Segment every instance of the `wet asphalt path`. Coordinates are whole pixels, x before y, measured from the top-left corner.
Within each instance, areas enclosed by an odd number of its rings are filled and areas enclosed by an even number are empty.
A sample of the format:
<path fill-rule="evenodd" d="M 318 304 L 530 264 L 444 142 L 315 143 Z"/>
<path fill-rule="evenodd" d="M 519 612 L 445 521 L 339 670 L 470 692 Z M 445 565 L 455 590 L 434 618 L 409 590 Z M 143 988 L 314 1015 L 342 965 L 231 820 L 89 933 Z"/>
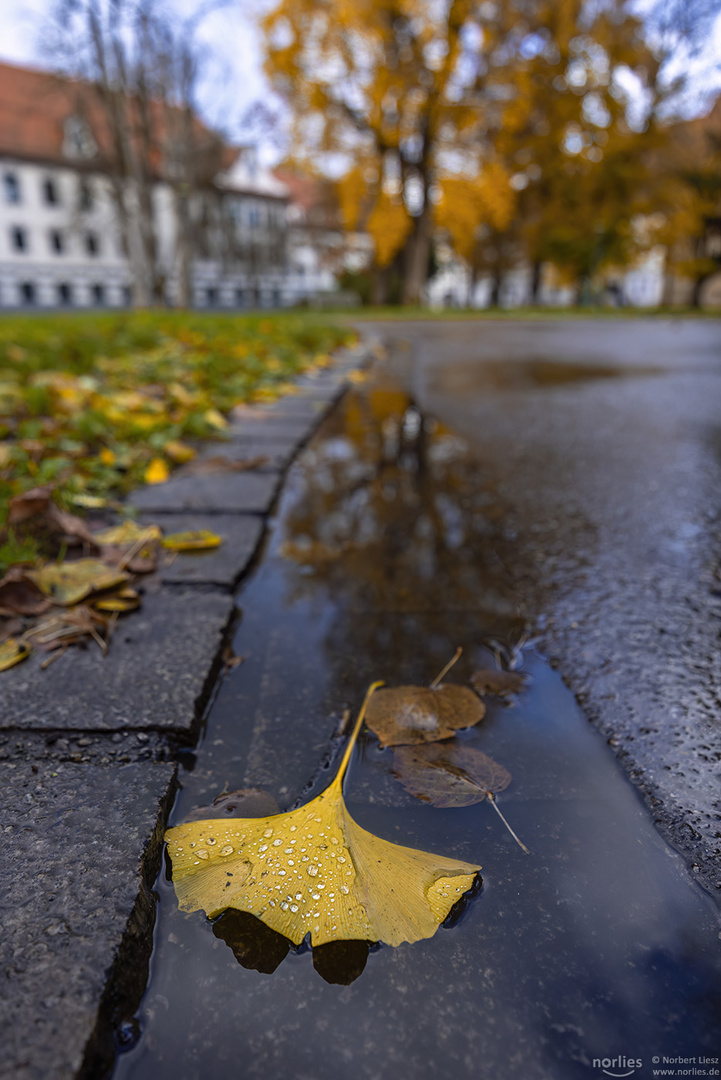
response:
<path fill-rule="evenodd" d="M 721 537 L 721 322 L 714 320 L 632 319 L 625 320 L 412 322 L 364 324 L 391 344 L 388 366 L 421 408 L 471 442 L 478 464 L 478 478 L 504 506 L 504 569 L 532 632 L 541 635 L 542 645 L 645 799 L 661 832 L 686 857 L 697 880 L 719 898 L 721 839 Z"/>

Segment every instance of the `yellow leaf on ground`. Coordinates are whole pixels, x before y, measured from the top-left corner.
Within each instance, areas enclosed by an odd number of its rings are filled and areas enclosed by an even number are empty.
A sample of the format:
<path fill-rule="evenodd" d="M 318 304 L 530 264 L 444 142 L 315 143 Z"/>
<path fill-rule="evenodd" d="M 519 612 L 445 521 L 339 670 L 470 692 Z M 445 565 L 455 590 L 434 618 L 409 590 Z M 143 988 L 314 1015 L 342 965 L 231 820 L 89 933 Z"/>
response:
<path fill-rule="evenodd" d="M 140 605 L 140 596 L 134 589 L 126 588 L 107 596 L 99 599 L 93 603 L 93 607 L 100 612 L 113 613 L 115 612 L 122 613 L 137 609 Z"/>
<path fill-rule="evenodd" d="M 161 542 L 163 547 L 174 551 L 208 550 L 216 548 L 222 544 L 222 538 L 207 530 L 198 530 L 165 535 Z"/>
<path fill-rule="evenodd" d="M 40 590 L 57 604 L 64 606 L 71 606 L 76 604 L 92 592 L 97 592 L 115 587 L 127 581 L 129 576 L 121 571 L 116 570 L 97 560 L 87 558 L 63 563 L 48 563 L 39 570 L 26 572 L 26 576 L 32 580 Z"/>
<path fill-rule="evenodd" d="M 227 427 L 228 423 L 221 413 L 216 408 L 211 408 L 206 410 L 203 416 L 207 423 L 218 429 L 223 429 Z"/>
<path fill-rule="evenodd" d="M 161 528 L 155 524 L 143 526 L 129 519 L 120 524 L 93 534 L 94 541 L 101 546 L 122 546 L 134 544 L 141 540 L 147 542 L 160 540 L 162 533 Z"/>
<path fill-rule="evenodd" d="M 0 672 L 7 670 L 28 657 L 31 651 L 28 645 L 13 638 L 9 638 L 0 645 Z"/>
<path fill-rule="evenodd" d="M 181 910 L 204 910 L 210 918 L 229 908 L 247 911 L 298 945 L 309 933 L 314 946 L 337 940 L 381 941 L 393 946 L 432 936 L 455 904 L 472 886 L 480 866 L 393 844 L 366 831 L 349 815 L 342 797 L 342 781 L 372 693 L 378 683 L 369 690 L 334 782 L 320 795 L 298 810 L 268 817 L 194 822 L 171 828 L 166 835 L 173 868 L 173 880 Z"/>
<path fill-rule="evenodd" d="M 161 458 L 152 458 L 145 471 L 144 476 L 146 484 L 152 485 L 166 482 L 169 476 L 169 468 L 166 462 Z"/>
<path fill-rule="evenodd" d="M 114 452 L 108 448 L 105 447 L 101 449 L 99 456 L 101 462 L 107 466 L 112 466 L 116 461 L 116 456 Z"/>

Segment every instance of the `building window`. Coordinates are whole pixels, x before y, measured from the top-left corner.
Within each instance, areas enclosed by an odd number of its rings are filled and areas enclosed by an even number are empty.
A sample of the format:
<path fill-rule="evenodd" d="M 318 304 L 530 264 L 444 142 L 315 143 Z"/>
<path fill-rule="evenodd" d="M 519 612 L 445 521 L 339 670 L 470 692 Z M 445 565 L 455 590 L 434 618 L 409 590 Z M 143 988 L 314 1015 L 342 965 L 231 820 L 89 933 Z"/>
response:
<path fill-rule="evenodd" d="M 21 302 L 25 305 L 34 305 L 36 301 L 36 293 L 35 284 L 32 282 L 23 282 L 20 286 L 20 290 Z"/>
<path fill-rule="evenodd" d="M 28 250 L 27 235 L 26 229 L 21 226 L 16 226 L 11 229 L 11 245 L 14 251 L 19 252 L 25 252 Z"/>
<path fill-rule="evenodd" d="M 130 307 L 132 304 L 132 289 L 130 285 L 124 285 L 122 289 L 123 302 L 125 306 Z"/>
<path fill-rule="evenodd" d="M 57 301 L 60 306 L 71 306 L 73 302 L 73 297 L 72 286 L 66 282 L 60 282 L 57 287 Z"/>
<path fill-rule="evenodd" d="M 4 173 L 3 182 L 6 203 L 18 204 L 20 201 L 20 187 L 18 178 L 16 174 L 11 172 Z"/>
<path fill-rule="evenodd" d="M 246 302 L 245 291 L 241 288 L 237 288 L 235 293 L 236 305 L 237 307 L 242 308 L 245 306 Z"/>
<path fill-rule="evenodd" d="M 80 183 L 78 201 L 78 206 L 81 211 L 89 211 L 93 209 L 94 201 L 92 188 L 87 180 L 82 180 Z"/>
<path fill-rule="evenodd" d="M 105 287 L 101 284 L 94 284 L 92 287 L 92 296 L 93 304 L 97 306 L 105 306 Z"/>
<path fill-rule="evenodd" d="M 251 205 L 248 211 L 248 222 L 251 227 L 255 227 L 259 226 L 260 222 L 260 216 L 259 207 Z"/>
<path fill-rule="evenodd" d="M 85 237 L 85 245 L 87 254 L 93 257 L 98 256 L 100 251 L 99 240 L 98 236 L 94 233 L 88 232 Z"/>
<path fill-rule="evenodd" d="M 219 300 L 219 292 L 217 287 L 212 286 L 207 288 L 206 293 L 206 303 L 208 307 L 214 307 L 218 306 Z"/>
<path fill-rule="evenodd" d="M 56 254 L 63 254 L 65 250 L 65 239 L 63 233 L 57 229 L 51 229 L 49 235 L 50 247 L 52 252 Z"/>
<path fill-rule="evenodd" d="M 48 205 L 58 205 L 59 202 L 57 186 L 55 180 L 51 177 L 46 177 L 43 181 L 42 189 L 44 202 Z"/>

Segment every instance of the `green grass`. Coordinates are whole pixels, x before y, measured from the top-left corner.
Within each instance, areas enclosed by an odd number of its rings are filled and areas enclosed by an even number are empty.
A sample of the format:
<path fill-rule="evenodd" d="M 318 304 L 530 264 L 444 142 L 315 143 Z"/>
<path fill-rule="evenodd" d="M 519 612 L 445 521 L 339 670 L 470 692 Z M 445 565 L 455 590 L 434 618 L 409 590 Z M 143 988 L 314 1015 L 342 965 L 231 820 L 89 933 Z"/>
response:
<path fill-rule="evenodd" d="M 186 441 L 217 436 L 225 425 L 224 415 L 238 403 L 272 400 L 287 389 L 288 381 L 303 371 L 328 363 L 328 353 L 353 337 L 353 332 L 328 318 L 298 313 L 238 315 L 146 311 L 100 314 L 12 315 L 0 317 L 0 508 L 1 527 L 9 498 L 39 485 L 53 484 L 57 501 L 68 508 L 100 506 L 144 482 L 149 465 L 158 473 L 193 454 Z M 17 561 L 18 543 L 12 536 L 0 537 L 0 562 Z"/>

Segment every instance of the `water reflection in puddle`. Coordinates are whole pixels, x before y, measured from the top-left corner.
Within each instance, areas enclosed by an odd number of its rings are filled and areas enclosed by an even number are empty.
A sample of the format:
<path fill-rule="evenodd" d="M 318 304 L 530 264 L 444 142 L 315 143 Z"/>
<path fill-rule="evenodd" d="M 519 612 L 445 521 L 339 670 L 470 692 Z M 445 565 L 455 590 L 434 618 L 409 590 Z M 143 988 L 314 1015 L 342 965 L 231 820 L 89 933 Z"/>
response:
<path fill-rule="evenodd" d="M 427 941 L 341 957 L 340 977 L 327 979 L 308 951 L 258 939 L 255 926 L 233 915 L 211 925 L 199 914 L 178 913 L 171 884 L 163 878 L 151 978 L 141 1014 L 142 1040 L 119 1059 L 116 1078 L 210 1080 L 229 1077 L 325 1078 L 446 1077 L 574 1078 L 601 1075 L 592 1059 L 623 1055 L 645 1061 L 637 1075 L 650 1075 L 652 1056 L 713 1053 L 718 1031 L 719 947 L 717 918 L 709 900 L 689 883 L 682 862 L 663 843 L 601 740 L 581 716 L 570 693 L 542 658 L 529 651 L 523 659 L 530 684 L 512 708 L 491 700 L 486 720 L 460 737 L 508 767 L 514 780 L 498 801 L 533 855 L 523 855 L 487 804 L 452 810 L 436 810 L 409 797 L 391 774 L 392 752 L 366 736 L 355 755 L 346 782 L 347 807 L 360 824 L 386 839 L 483 864 L 484 887 L 457 925 Z M 504 532 L 503 495 L 486 481 L 460 439 L 419 416 L 396 387 L 376 382 L 351 393 L 292 471 L 267 556 L 240 598 L 244 613 L 234 646 L 245 662 L 226 675 L 191 771 L 184 772 L 173 823 L 223 790 L 260 785 L 286 809 L 327 784 L 329 739 L 346 707 L 357 708 L 369 680 L 427 684 L 461 644 L 465 651 L 451 678 L 460 683 L 489 660 L 484 640 L 517 641 L 525 616 L 506 571 L 514 546 Z"/>

